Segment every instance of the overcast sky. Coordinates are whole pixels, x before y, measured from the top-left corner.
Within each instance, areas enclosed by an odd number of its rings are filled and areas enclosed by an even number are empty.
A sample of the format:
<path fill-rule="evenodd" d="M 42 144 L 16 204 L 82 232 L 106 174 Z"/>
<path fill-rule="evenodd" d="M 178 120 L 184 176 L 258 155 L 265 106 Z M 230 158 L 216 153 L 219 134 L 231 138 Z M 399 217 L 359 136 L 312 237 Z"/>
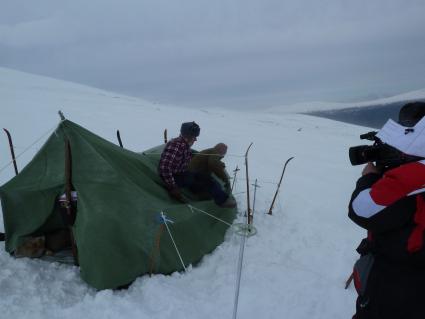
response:
<path fill-rule="evenodd" d="M 69 1 L 47 0 L 0 0 L 0 66 L 55 77 L 127 94 L 143 97 L 152 101 L 197 106 L 272 106 L 312 100 L 333 101 L 348 101 L 396 94 L 425 87 L 425 0 L 419 0 L 192 0 L 77 0 Z"/>

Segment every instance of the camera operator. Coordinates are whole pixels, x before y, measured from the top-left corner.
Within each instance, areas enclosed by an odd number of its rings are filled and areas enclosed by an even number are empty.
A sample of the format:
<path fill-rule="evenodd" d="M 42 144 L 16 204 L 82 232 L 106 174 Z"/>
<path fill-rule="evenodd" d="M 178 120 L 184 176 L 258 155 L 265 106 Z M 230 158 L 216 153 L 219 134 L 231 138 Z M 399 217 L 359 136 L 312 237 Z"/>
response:
<path fill-rule="evenodd" d="M 361 256 L 354 266 L 354 282 L 359 295 L 356 304 L 356 313 L 352 319 L 425 319 L 425 313 L 425 188 L 425 102 L 415 102 L 404 105 L 400 110 L 398 124 L 390 119 L 376 135 L 376 141 L 383 144 L 369 148 L 378 149 L 371 161 L 365 166 L 357 183 L 349 205 L 349 218 L 361 227 L 368 231 L 368 235 L 361 243 L 357 249 Z M 387 154 L 391 154 L 392 158 L 386 161 Z M 391 152 L 384 151 L 391 147 Z"/>

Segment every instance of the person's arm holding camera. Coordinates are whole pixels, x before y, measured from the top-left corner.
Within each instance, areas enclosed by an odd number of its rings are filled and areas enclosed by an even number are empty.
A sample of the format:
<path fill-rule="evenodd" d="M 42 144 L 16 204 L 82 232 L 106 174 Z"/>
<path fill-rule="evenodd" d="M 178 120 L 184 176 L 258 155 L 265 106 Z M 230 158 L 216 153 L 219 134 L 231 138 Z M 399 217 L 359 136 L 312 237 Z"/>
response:
<path fill-rule="evenodd" d="M 361 227 L 374 232 L 382 232 L 390 230 L 397 227 L 409 219 L 414 211 L 415 200 L 408 195 L 415 190 L 421 188 L 423 177 L 425 174 L 425 165 L 416 162 L 412 162 L 387 171 L 383 175 L 372 163 L 368 163 L 363 170 L 362 175 L 358 180 L 349 205 L 349 218 Z M 406 213 L 400 214 L 403 210 Z M 400 209 L 400 207 L 405 207 L 405 209 Z"/>

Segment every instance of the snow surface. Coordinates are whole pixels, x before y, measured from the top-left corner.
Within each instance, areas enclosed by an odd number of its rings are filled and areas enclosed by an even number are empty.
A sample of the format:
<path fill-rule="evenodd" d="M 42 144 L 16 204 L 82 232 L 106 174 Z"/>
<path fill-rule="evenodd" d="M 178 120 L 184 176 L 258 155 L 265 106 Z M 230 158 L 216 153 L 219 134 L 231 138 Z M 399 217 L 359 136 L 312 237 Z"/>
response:
<path fill-rule="evenodd" d="M 238 318 L 253 319 L 263 318 L 314 319 L 350 318 L 354 311 L 355 292 L 353 286 L 344 291 L 345 281 L 350 274 L 356 255 L 355 248 L 365 233 L 347 219 L 347 205 L 361 168 L 351 166 L 348 159 L 348 147 L 360 144 L 359 134 L 366 132 L 367 128 L 310 116 L 294 114 L 271 114 L 263 112 L 241 112 L 229 110 L 197 110 L 158 105 L 139 99 L 120 95 L 66 82 L 0 68 L 0 124 L 12 133 L 17 155 L 32 145 L 18 160 L 20 170 L 30 160 L 59 122 L 57 111 L 62 110 L 66 117 L 116 144 L 116 130 L 120 129 L 124 147 L 138 152 L 163 142 L 163 130 L 167 127 L 170 138 L 177 135 L 181 122 L 194 120 L 201 125 L 201 134 L 194 148 L 203 149 L 220 142 L 228 143 L 229 149 L 225 161 L 229 170 L 233 170 L 237 164 L 241 169 L 235 191 L 240 212 L 246 209 L 245 187 L 243 155 L 250 142 L 254 143 L 249 156 L 250 180 L 258 179 L 260 187 L 256 195 L 254 222 L 258 234 L 246 240 L 238 314 Z M 32 259 L 15 259 L 4 251 L 4 243 L 0 243 L 0 318 L 183 318 L 187 319 L 232 318 L 237 266 L 241 238 L 229 229 L 225 242 L 199 264 L 183 273 L 139 277 L 128 290 L 116 291 L 109 290 L 97 291 L 82 281 L 77 267 Z M 5 133 L 0 139 L 0 185 L 14 176 L 11 160 Z M 279 196 L 272 217 L 267 214 L 284 163 L 289 156 L 295 156 L 288 166 Z M 40 136 L 44 136 L 39 142 L 33 145 Z M 242 213 L 238 221 L 245 221 Z M 4 229 L 0 216 L 0 230 Z"/>

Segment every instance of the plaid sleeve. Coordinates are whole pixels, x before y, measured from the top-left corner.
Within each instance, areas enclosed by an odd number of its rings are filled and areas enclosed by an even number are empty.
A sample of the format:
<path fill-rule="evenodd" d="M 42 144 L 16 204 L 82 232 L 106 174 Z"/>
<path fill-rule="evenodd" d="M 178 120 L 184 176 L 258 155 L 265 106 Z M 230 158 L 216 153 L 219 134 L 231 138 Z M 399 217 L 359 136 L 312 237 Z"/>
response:
<path fill-rule="evenodd" d="M 182 152 L 183 157 L 182 162 L 181 171 L 186 171 L 188 169 L 190 161 L 191 161 L 193 155 L 191 150 L 189 149 L 191 148 L 187 148 Z"/>
<path fill-rule="evenodd" d="M 164 181 L 168 189 L 171 189 L 176 187 L 175 181 L 173 177 L 173 172 L 176 167 L 176 158 L 181 157 L 180 153 L 181 151 L 178 142 L 171 141 L 166 147 L 161 155 L 159 166 L 159 171 L 160 175 Z"/>

